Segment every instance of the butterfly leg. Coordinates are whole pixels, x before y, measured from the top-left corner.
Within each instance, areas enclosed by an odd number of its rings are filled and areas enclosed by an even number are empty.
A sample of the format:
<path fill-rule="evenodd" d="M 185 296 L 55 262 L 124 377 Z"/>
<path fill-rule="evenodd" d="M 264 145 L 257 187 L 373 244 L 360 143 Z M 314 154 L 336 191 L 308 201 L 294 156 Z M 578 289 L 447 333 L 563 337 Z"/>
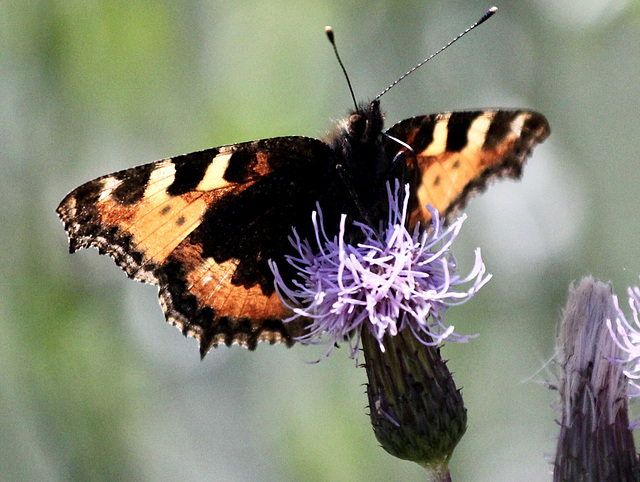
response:
<path fill-rule="evenodd" d="M 408 164 L 407 160 L 411 158 L 413 167 L 418 165 L 416 153 L 410 145 L 386 133 L 382 134 L 405 149 L 399 150 L 390 163 L 386 174 L 385 179 L 391 179 L 395 177 L 394 174 L 398 168 L 400 169 L 399 178 L 401 188 L 399 194 L 399 202 L 401 206 L 404 202 L 404 198 L 405 192 L 404 187 L 407 182 Z M 416 169 L 412 169 L 411 172 L 416 172 Z M 416 180 L 411 180 L 412 184 Z"/>
<path fill-rule="evenodd" d="M 395 142 L 405 149 L 407 151 L 399 150 L 398 152 L 394 157 L 388 168 L 387 178 L 392 178 L 391 173 L 400 165 L 400 177 L 401 185 L 406 184 L 407 170 L 406 152 L 413 161 L 413 165 L 417 165 L 417 157 L 413 148 L 408 144 L 386 133 L 383 133 L 384 136 Z"/>

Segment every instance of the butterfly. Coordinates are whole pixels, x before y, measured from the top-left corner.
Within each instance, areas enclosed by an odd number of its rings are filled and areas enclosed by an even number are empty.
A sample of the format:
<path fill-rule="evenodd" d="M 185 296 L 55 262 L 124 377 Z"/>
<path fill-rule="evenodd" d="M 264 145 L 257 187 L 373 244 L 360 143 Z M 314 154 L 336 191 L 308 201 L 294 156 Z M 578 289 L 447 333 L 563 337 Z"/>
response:
<path fill-rule="evenodd" d="M 484 110 L 423 115 L 402 120 L 385 131 L 379 98 L 359 105 L 323 139 L 295 136 L 279 137 L 222 146 L 173 157 L 99 177 L 76 188 L 61 201 L 57 211 L 68 234 L 70 252 L 91 246 L 112 257 L 129 277 L 159 286 L 159 296 L 167 321 L 199 340 L 201 357 L 218 344 L 238 344 L 253 350 L 259 342 L 294 344 L 297 337 L 305 333 L 305 320 L 283 321 L 292 314 L 274 290 L 274 277 L 267 261 L 275 260 L 284 278 L 294 279 L 296 273 L 287 271 L 285 256 L 293 250 L 288 239 L 294 227 L 302 238 L 314 236 L 310 213 L 320 205 L 329 237 L 336 234 L 341 213 L 354 221 L 377 223 L 387 215 L 387 182 L 396 179 L 410 183 L 409 226 L 428 225 L 430 215 L 425 206 L 432 204 L 444 217 L 453 215 L 474 194 L 481 191 L 495 178 L 520 178 L 525 160 L 533 148 L 550 134 L 549 124 L 541 114 L 527 110 Z"/>

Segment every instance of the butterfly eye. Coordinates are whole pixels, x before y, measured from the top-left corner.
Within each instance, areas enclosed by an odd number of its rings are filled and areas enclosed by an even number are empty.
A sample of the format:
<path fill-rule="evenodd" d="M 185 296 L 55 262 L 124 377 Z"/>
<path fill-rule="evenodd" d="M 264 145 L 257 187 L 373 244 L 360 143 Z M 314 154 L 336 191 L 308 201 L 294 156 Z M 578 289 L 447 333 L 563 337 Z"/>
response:
<path fill-rule="evenodd" d="M 360 114 L 354 114 L 350 116 L 348 123 L 348 132 L 351 137 L 358 139 L 362 139 L 364 136 L 367 124 L 367 120 L 366 117 Z"/>

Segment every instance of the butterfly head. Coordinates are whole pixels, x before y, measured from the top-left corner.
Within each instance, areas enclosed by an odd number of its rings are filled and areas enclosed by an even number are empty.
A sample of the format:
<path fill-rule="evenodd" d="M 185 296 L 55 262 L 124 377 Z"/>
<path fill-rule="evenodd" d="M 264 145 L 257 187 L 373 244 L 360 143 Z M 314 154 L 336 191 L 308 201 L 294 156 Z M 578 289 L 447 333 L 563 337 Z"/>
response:
<path fill-rule="evenodd" d="M 347 120 L 346 125 L 346 130 L 345 134 L 354 142 L 370 143 L 375 142 L 382 131 L 383 127 L 384 119 L 380 109 L 380 101 L 376 99 L 372 102 L 361 105 L 358 110 L 352 113 Z"/>
<path fill-rule="evenodd" d="M 325 140 L 337 154 L 343 165 L 353 167 L 361 167 L 361 161 L 371 165 L 372 159 L 378 158 L 381 133 L 383 129 L 384 117 L 380 109 L 380 103 L 378 99 L 370 103 L 363 103 L 355 110 L 350 113 Z"/>

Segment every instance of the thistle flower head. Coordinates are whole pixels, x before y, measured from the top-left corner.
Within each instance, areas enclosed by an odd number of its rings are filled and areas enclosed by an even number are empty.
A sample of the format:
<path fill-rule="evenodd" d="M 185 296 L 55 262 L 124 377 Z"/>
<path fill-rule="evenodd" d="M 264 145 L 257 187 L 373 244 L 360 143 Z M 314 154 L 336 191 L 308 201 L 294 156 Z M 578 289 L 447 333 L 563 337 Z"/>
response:
<path fill-rule="evenodd" d="M 629 415 L 627 394 L 627 385 L 622 366 L 613 361 L 622 357 L 621 344 L 611 337 L 612 328 L 611 319 L 621 314 L 613 296 L 611 286 L 587 276 L 576 286 L 571 286 L 558 337 L 559 356 L 558 361 L 562 370 L 558 389 L 562 414 L 554 467 L 554 481 L 587 480 L 619 481 L 638 480 L 636 471 L 637 457 L 632 433 L 629 426 Z"/>
<path fill-rule="evenodd" d="M 327 336 L 332 344 L 346 338 L 350 340 L 352 357 L 357 354 L 361 331 L 363 327 L 371 332 L 384 352 L 383 338 L 385 334 L 394 336 L 401 330 L 408 329 L 425 344 L 438 344 L 444 340 L 466 341 L 470 337 L 453 333 L 453 327 L 443 324 L 443 313 L 450 306 L 463 303 L 473 296 L 490 278 L 481 259 L 480 250 L 476 250 L 475 264 L 468 276 L 462 278 L 456 274 L 457 263 L 450 251 L 452 242 L 458 234 L 465 219 L 464 215 L 448 226 L 444 226 L 437 210 L 428 205 L 432 218 L 430 229 L 422 232 L 417 225 L 411 234 L 405 226 L 409 194 L 408 184 L 401 195 L 398 182 L 393 190 L 388 184 L 389 215 L 386 224 L 381 223 L 378 229 L 359 222 L 352 223 L 362 233 L 361 242 L 352 244 L 345 240 L 346 216 L 341 217 L 338 235 L 330 239 L 326 234 L 320 208 L 311 214 L 316 240 L 301 239 L 295 229 L 290 240 L 298 254 L 285 258 L 295 269 L 300 277 L 291 281 L 291 288 L 280 275 L 276 264 L 271 261 L 270 266 L 274 274 L 276 289 L 283 302 L 295 312 L 287 321 L 303 317 L 309 319 L 308 332 L 299 338 L 300 342 L 315 343 Z M 472 283 L 467 289 L 455 290 L 460 284 Z"/>

